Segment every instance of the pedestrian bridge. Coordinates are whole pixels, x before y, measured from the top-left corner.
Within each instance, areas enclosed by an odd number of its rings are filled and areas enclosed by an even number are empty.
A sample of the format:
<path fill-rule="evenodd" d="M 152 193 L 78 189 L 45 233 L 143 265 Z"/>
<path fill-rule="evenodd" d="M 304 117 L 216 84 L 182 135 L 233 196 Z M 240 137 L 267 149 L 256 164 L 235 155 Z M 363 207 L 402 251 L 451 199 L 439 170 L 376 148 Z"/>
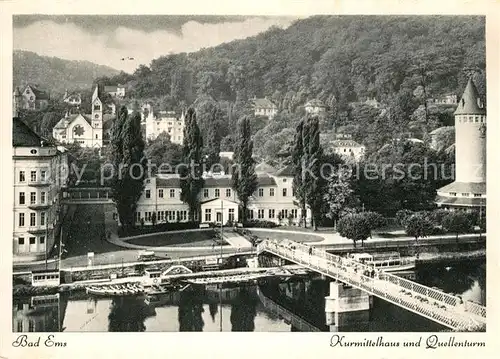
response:
<path fill-rule="evenodd" d="M 66 188 L 64 191 L 63 203 L 68 204 L 104 204 L 113 203 L 111 196 L 111 188 L 107 187 L 74 187 L 70 188 Z"/>
<path fill-rule="evenodd" d="M 410 311 L 457 331 L 473 331 L 484 330 L 486 325 L 486 307 L 477 304 L 469 301 L 462 302 L 460 298 L 397 276 L 386 272 L 378 272 L 373 277 L 364 274 L 371 272 L 374 268 L 353 260 L 328 253 L 326 251 L 288 240 L 265 240 L 258 245 L 258 253 L 267 252 L 315 271 L 349 285 L 360 289 Z"/>

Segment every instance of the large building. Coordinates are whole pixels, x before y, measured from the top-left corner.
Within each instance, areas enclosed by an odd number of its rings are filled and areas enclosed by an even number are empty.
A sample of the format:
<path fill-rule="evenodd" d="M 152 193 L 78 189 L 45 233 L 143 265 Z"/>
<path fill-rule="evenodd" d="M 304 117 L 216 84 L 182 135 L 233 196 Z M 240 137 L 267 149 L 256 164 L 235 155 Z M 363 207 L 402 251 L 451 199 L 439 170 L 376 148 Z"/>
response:
<path fill-rule="evenodd" d="M 320 100 L 316 99 L 311 99 L 313 100 L 308 101 L 304 106 L 306 113 L 316 115 L 324 114 L 326 110 L 326 107 L 324 103 Z"/>
<path fill-rule="evenodd" d="M 60 202 L 61 188 L 66 184 L 67 162 L 67 156 L 63 149 L 48 144 L 19 119 L 13 118 L 13 172 L 14 176 L 13 183 L 14 196 L 13 215 L 13 245 L 14 259 L 24 260 L 42 259 L 52 247 L 55 235 L 58 231 L 62 214 Z"/>
<path fill-rule="evenodd" d="M 39 89 L 36 85 L 28 84 L 24 88 L 21 92 L 17 86 L 13 93 L 13 108 L 16 112 L 21 109 L 32 110 L 43 110 L 48 107 L 49 101 L 49 94 L 45 91 Z"/>
<path fill-rule="evenodd" d="M 264 116 L 271 120 L 272 119 L 273 119 L 278 112 L 278 107 L 271 101 L 266 97 L 264 98 L 254 98 L 253 101 L 254 115 L 257 116 Z"/>
<path fill-rule="evenodd" d="M 358 143 L 352 139 L 352 135 L 348 134 L 343 134 L 339 133 L 334 135 L 334 139 L 331 139 L 331 136 L 328 134 L 323 135 L 325 136 L 320 135 L 320 139 L 323 147 L 326 153 L 335 153 L 346 160 L 351 160 L 355 162 L 358 162 L 364 158 L 366 150 L 366 147 L 363 145 Z"/>
<path fill-rule="evenodd" d="M 95 148 L 101 148 L 103 145 L 103 104 L 100 98 L 98 87 L 96 86 L 93 93 L 91 102 L 92 114 L 83 114 L 79 113 L 75 114 L 66 113 L 65 117 L 60 120 L 53 128 L 53 138 L 62 144 L 73 143 L 79 143 L 82 147 Z"/>
<path fill-rule="evenodd" d="M 258 187 L 251 199 L 248 208 L 248 218 L 255 220 L 270 221 L 280 224 L 297 224 L 300 220 L 301 210 L 296 204 L 292 186 L 293 176 L 289 167 L 285 168 L 272 174 L 258 174 Z M 149 225 L 153 223 L 153 217 L 157 223 L 174 222 L 188 222 L 188 205 L 181 200 L 181 190 L 179 176 L 175 175 L 159 175 L 146 180 L 144 191 L 138 202 L 135 217 L 135 223 Z M 201 218 L 194 218 L 203 223 L 216 223 L 239 222 L 238 212 L 239 200 L 231 185 L 231 176 L 224 174 L 204 175 L 204 188 L 200 191 L 201 213 Z M 310 222 L 311 214 L 308 209 L 306 219 Z"/>
<path fill-rule="evenodd" d="M 149 140 L 153 140 L 163 132 L 168 134 L 172 143 L 181 144 L 183 143 L 184 136 L 185 118 L 184 113 L 179 114 L 173 111 L 160 111 L 157 117 L 154 113 L 153 108 L 150 104 L 145 104 L 142 109 L 142 119 L 145 124 L 146 138 Z"/>
<path fill-rule="evenodd" d="M 103 91 L 113 97 L 125 98 L 126 92 L 125 86 L 121 85 L 116 85 L 118 86 L 105 86 Z"/>
<path fill-rule="evenodd" d="M 436 201 L 439 207 L 453 209 L 478 209 L 486 206 L 486 109 L 473 81 L 470 78 L 455 112 L 455 181 L 437 191 L 438 196 Z"/>

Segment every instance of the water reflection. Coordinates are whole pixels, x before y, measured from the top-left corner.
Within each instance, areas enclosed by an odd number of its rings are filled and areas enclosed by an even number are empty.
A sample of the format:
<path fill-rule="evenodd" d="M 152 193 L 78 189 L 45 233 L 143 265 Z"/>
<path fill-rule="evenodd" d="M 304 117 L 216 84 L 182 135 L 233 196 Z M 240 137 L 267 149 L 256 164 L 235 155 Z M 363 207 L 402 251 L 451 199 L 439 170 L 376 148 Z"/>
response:
<path fill-rule="evenodd" d="M 222 288 L 194 286 L 180 292 L 171 293 L 146 304 L 143 297 L 103 298 L 93 298 L 83 293 L 67 295 L 41 296 L 13 299 L 13 332 L 101 331 L 122 332 L 162 331 L 219 331 L 222 326 L 222 331 L 324 331 L 333 330 L 325 324 L 325 298 L 328 294 L 330 281 L 318 278 L 309 278 L 282 282 L 270 281 L 257 287 L 253 285 L 226 286 Z M 464 263 L 460 265 L 434 265 L 417 268 L 416 281 L 426 285 L 462 295 L 462 298 L 486 304 L 486 270 L 484 261 Z M 433 322 L 378 298 L 374 298 L 368 328 L 354 325 L 353 331 L 436 331 L 444 329 Z"/>

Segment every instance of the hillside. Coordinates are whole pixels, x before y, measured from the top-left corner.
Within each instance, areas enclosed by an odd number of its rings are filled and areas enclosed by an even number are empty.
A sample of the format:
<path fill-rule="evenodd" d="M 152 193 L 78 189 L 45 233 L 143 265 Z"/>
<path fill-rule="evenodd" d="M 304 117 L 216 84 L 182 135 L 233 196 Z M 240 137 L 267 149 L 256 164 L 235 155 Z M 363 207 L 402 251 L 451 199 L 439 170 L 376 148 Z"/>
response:
<path fill-rule="evenodd" d="M 41 56 L 33 52 L 15 50 L 13 54 L 13 86 L 22 86 L 27 83 L 35 83 L 51 92 L 64 93 L 65 89 L 88 89 L 92 84 L 95 78 L 105 76 L 111 76 L 116 75 L 120 72 L 107 66 L 98 65 L 94 63 L 86 61 L 73 61 L 65 60 L 55 57 L 51 57 Z"/>

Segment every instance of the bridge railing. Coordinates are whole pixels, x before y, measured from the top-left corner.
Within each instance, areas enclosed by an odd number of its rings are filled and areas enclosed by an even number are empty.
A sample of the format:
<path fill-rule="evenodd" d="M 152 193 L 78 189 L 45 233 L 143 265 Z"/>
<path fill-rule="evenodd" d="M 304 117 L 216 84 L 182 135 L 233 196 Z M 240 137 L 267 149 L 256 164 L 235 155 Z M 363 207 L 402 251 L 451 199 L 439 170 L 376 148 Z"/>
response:
<path fill-rule="evenodd" d="M 267 250 L 280 253 L 298 263 L 303 264 L 347 283 L 352 284 L 383 297 L 394 296 L 391 300 L 401 304 L 401 295 L 393 295 L 388 292 L 389 286 L 394 285 L 392 289 L 401 292 L 406 290 L 412 293 L 411 298 L 419 295 L 428 300 L 427 298 L 434 300 L 434 306 L 429 309 L 427 305 L 418 305 L 414 299 L 409 299 L 405 304 L 415 310 L 419 306 L 418 311 L 434 318 L 439 315 L 441 322 L 463 327 L 464 323 L 459 320 L 450 319 L 450 313 L 439 313 L 445 311 L 447 307 L 453 307 L 460 311 L 472 314 L 482 321 L 486 318 L 486 307 L 468 301 L 463 304 L 459 298 L 436 289 L 430 288 L 386 272 L 378 271 L 374 273 L 373 267 L 360 263 L 349 258 L 345 258 L 316 249 L 306 245 L 286 240 L 281 241 L 265 240 L 258 245 L 258 251 Z M 386 282 L 387 291 L 380 291 L 381 282 Z M 352 272 L 361 274 L 356 276 Z M 442 303 L 444 307 L 438 304 Z"/>

